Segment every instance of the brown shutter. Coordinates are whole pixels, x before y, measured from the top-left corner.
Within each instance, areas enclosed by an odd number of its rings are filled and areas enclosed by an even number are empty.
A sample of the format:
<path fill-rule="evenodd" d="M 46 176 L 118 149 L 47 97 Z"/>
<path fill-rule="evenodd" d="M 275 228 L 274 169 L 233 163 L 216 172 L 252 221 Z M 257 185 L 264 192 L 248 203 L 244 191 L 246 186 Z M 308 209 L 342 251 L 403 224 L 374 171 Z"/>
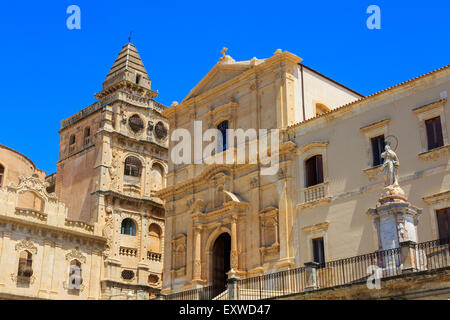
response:
<path fill-rule="evenodd" d="M 443 136 L 442 132 L 441 121 L 440 117 L 436 117 L 438 118 L 435 118 L 435 122 L 436 138 L 436 146 L 434 147 L 440 147 L 444 145 L 443 142 Z"/>
<path fill-rule="evenodd" d="M 317 155 L 316 158 L 316 167 L 317 179 L 316 184 L 324 183 L 323 182 L 323 166 L 322 155 Z"/>
<path fill-rule="evenodd" d="M 441 239 L 445 239 L 450 237 L 450 208 L 446 208 L 446 209 L 437 210 L 436 212 L 438 224 L 439 234 L 439 238 Z"/>
<path fill-rule="evenodd" d="M 425 120 L 427 138 L 428 148 L 428 150 L 430 150 L 434 148 L 434 143 L 435 139 L 434 136 L 433 123 L 433 119 Z"/>

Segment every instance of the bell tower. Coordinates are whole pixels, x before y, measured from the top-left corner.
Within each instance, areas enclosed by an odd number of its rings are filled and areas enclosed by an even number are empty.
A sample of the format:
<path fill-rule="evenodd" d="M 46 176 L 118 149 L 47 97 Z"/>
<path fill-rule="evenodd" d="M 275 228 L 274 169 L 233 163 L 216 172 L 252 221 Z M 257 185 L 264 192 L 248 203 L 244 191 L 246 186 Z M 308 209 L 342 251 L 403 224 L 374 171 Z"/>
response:
<path fill-rule="evenodd" d="M 137 299 L 145 299 L 159 291 L 162 279 L 164 214 L 163 202 L 153 194 L 165 185 L 167 169 L 168 143 L 168 122 L 161 114 L 167 107 L 154 100 L 159 94 L 151 89 L 151 81 L 135 46 L 128 42 L 121 50 L 105 79 L 102 90 L 94 96 L 98 101 L 69 118 L 62 121 L 60 151 L 60 160 L 58 164 L 56 191 L 67 204 L 69 212 L 73 219 L 94 223 L 98 226 L 97 235 L 106 238 L 101 285 L 103 299 L 124 299 L 132 293 Z"/>

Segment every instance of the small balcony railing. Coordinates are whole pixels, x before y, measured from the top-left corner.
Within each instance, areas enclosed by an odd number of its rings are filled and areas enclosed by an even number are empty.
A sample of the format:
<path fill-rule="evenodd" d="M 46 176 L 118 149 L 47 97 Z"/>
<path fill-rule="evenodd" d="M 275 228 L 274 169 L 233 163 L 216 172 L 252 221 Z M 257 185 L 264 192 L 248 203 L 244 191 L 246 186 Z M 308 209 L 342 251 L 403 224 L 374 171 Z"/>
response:
<path fill-rule="evenodd" d="M 133 248 L 120 247 L 119 254 L 123 256 L 133 257 L 137 257 L 137 249 Z"/>
<path fill-rule="evenodd" d="M 163 254 L 159 253 L 148 251 L 147 254 L 147 259 L 151 261 L 157 262 L 161 262 L 162 256 L 162 255 Z"/>
<path fill-rule="evenodd" d="M 319 184 L 306 188 L 301 191 L 301 205 L 306 205 L 318 202 L 324 200 L 329 199 L 328 194 L 328 182 L 324 182 L 324 183 Z"/>
<path fill-rule="evenodd" d="M 73 154 L 75 151 L 75 144 L 71 145 L 69 145 L 69 154 Z"/>

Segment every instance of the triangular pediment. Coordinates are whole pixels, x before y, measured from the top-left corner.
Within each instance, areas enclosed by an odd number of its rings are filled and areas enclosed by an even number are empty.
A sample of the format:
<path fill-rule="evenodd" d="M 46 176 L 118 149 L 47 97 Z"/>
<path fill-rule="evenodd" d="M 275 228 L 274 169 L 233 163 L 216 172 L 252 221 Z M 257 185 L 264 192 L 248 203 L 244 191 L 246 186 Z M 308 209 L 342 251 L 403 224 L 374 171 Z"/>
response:
<path fill-rule="evenodd" d="M 238 62 L 225 64 L 217 63 L 207 74 L 190 92 L 186 97 L 184 101 L 199 95 L 208 91 L 236 77 L 240 75 L 246 71 L 252 68 L 252 66 L 249 61 Z"/>

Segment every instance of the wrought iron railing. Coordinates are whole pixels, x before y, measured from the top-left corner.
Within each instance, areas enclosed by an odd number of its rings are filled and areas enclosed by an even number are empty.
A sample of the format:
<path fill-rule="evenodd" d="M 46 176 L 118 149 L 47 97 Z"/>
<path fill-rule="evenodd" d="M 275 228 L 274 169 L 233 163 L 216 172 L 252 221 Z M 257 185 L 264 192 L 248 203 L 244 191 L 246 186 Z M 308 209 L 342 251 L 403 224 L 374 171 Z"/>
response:
<path fill-rule="evenodd" d="M 310 284 L 307 267 L 303 267 L 237 280 L 235 286 L 235 294 L 231 297 L 229 288 L 222 294 L 218 296 L 213 296 L 212 286 L 172 294 L 162 297 L 168 300 L 206 300 L 215 299 L 222 300 L 226 299 L 255 300 L 266 299 L 304 292 L 308 290 L 315 290 L 365 282 L 376 272 L 381 279 L 401 275 L 403 266 L 400 247 L 387 250 L 377 251 L 372 253 L 331 261 L 317 266 L 315 272 L 316 279 L 312 288 Z M 414 268 L 407 273 L 433 270 L 450 267 L 450 239 L 440 239 L 412 245 L 413 252 Z"/>
<path fill-rule="evenodd" d="M 165 301 L 166 300 L 211 300 L 214 298 L 213 295 L 213 288 L 212 286 L 209 286 L 205 287 L 179 292 L 163 296 Z"/>

